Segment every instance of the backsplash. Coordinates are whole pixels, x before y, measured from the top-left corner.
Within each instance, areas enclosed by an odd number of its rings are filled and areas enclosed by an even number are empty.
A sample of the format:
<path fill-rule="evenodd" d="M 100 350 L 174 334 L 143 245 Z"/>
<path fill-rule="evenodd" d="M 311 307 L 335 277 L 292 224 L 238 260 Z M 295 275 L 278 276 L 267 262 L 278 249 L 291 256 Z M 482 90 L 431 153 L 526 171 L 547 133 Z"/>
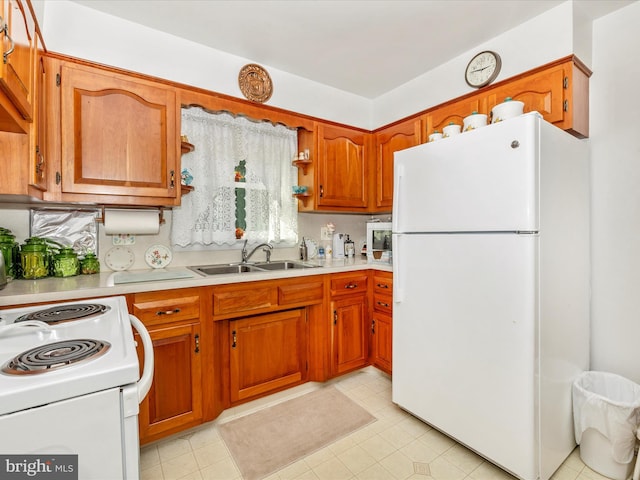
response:
<path fill-rule="evenodd" d="M 373 218 L 379 218 L 386 221 L 390 217 L 385 215 L 375 216 L 370 215 L 301 213 L 298 215 L 299 233 L 299 238 L 307 237 L 321 244 L 320 232 L 321 228 L 330 222 L 334 224 L 337 232 L 347 233 L 354 242 L 357 255 L 365 241 L 366 233 L 366 223 Z M 164 211 L 165 223 L 160 226 L 160 232 L 156 235 L 135 235 L 135 244 L 126 246 L 135 254 L 135 260 L 130 269 L 149 269 L 145 259 L 145 253 L 151 246 L 160 244 L 170 248 L 171 210 Z M 210 251 L 173 251 L 173 258 L 170 266 L 183 266 L 216 263 L 236 262 L 240 261 L 240 244 L 237 249 Z M 30 216 L 28 207 L 23 209 L 0 209 L 0 226 L 11 230 L 21 245 L 30 235 L 29 221 Z M 103 224 L 98 224 L 98 242 L 99 248 L 98 255 L 103 271 L 108 269 L 104 263 L 105 254 L 114 246 L 113 235 L 105 235 Z M 298 246 L 288 248 L 277 248 L 273 251 L 272 260 L 298 258 Z"/>

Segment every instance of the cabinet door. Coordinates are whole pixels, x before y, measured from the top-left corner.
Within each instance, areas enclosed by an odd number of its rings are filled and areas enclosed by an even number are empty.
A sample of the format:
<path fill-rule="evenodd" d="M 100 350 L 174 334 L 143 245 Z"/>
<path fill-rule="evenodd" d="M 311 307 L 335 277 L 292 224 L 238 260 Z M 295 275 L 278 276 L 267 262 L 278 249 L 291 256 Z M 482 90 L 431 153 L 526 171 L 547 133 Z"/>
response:
<path fill-rule="evenodd" d="M 565 76 L 564 67 L 560 66 L 509 83 L 490 92 L 487 98 L 487 106 L 489 114 L 495 105 L 503 102 L 508 96 L 515 100 L 524 102 L 524 112 L 536 111 L 540 113 L 544 119 L 551 123 L 561 122 L 564 116 L 563 105 L 563 80 Z"/>
<path fill-rule="evenodd" d="M 306 380 L 307 342 L 305 309 L 297 309 L 230 321 L 231 346 L 230 371 L 231 403 L 237 402 L 301 383 Z"/>
<path fill-rule="evenodd" d="M 47 123 L 46 110 L 48 90 L 47 81 L 47 68 L 43 58 L 39 56 L 36 66 L 36 99 L 37 107 L 35 113 L 35 120 L 32 129 L 32 134 L 30 150 L 31 154 L 30 169 L 30 184 L 43 191 L 47 189 L 47 166 L 46 162 L 47 146 Z"/>
<path fill-rule="evenodd" d="M 380 131 L 375 134 L 376 144 L 376 210 L 391 210 L 393 198 L 393 161 L 395 152 L 418 145 L 422 142 L 422 123 L 420 118 L 398 124 Z"/>
<path fill-rule="evenodd" d="M 180 144 L 176 130 L 176 102 L 174 90 L 159 84 L 91 67 L 65 62 L 61 68 L 61 109 L 62 193 L 73 193 L 101 195 L 169 198 L 176 199 L 179 176 L 176 166 Z"/>
<path fill-rule="evenodd" d="M 368 181 L 369 167 L 367 163 L 369 134 L 345 128 L 318 124 L 318 146 L 316 150 L 318 158 L 318 168 L 316 181 L 317 205 L 320 209 L 343 210 L 365 210 L 368 206 Z"/>
<path fill-rule="evenodd" d="M 392 316 L 383 314 L 375 310 L 372 317 L 371 330 L 372 349 L 371 356 L 371 362 L 377 367 L 389 374 L 392 372 Z"/>
<path fill-rule="evenodd" d="M 445 104 L 430 112 L 426 116 L 426 131 L 428 135 L 436 131 L 442 133 L 444 127 L 448 125 L 452 122 L 462 127 L 466 116 L 471 115 L 474 111 L 480 113 L 486 113 L 486 101 L 475 95 L 474 96 L 453 102 Z"/>
<path fill-rule="evenodd" d="M 26 4 L 19 0 L 0 0 L 0 15 L 6 24 L 6 33 L 2 33 L 2 53 L 3 57 L 0 63 L 0 89 L 19 113 L 21 117 L 29 121 L 33 119 L 34 71 L 36 52 L 36 43 L 35 22 Z M 8 131 L 17 131 L 12 129 Z"/>
<path fill-rule="evenodd" d="M 365 366 L 368 358 L 367 346 L 368 332 L 365 325 L 366 313 L 366 295 L 354 295 L 331 301 L 331 309 L 333 316 L 333 336 L 332 360 L 333 374 L 337 375 Z"/>
<path fill-rule="evenodd" d="M 539 112 L 545 120 L 564 130 L 568 131 L 579 138 L 587 138 L 589 133 L 588 124 L 589 111 L 588 106 L 588 79 L 591 73 L 588 69 L 576 60 L 563 63 L 513 81 L 490 91 L 486 99 L 488 112 L 496 105 L 504 101 L 506 97 L 524 102 L 524 112 L 535 111 Z"/>
<path fill-rule="evenodd" d="M 139 426 L 141 442 L 150 441 L 201 423 L 202 416 L 202 389 L 200 347 L 200 323 L 182 325 L 170 325 L 148 329 L 153 342 L 155 367 L 154 378 L 150 392 L 140 406 Z"/>

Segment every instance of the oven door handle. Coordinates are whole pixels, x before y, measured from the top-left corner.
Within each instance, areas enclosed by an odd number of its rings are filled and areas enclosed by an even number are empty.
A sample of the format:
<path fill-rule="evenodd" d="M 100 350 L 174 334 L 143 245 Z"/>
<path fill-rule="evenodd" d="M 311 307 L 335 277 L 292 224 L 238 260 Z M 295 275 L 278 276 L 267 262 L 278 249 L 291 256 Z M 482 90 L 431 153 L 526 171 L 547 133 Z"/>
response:
<path fill-rule="evenodd" d="M 142 342 L 144 353 L 144 365 L 142 374 L 137 384 L 139 404 L 143 401 L 150 389 L 153 381 L 154 371 L 154 362 L 153 345 L 152 340 L 147 330 L 141 321 L 136 317 L 132 315 L 129 315 L 130 321 L 133 327 L 138 333 Z"/>

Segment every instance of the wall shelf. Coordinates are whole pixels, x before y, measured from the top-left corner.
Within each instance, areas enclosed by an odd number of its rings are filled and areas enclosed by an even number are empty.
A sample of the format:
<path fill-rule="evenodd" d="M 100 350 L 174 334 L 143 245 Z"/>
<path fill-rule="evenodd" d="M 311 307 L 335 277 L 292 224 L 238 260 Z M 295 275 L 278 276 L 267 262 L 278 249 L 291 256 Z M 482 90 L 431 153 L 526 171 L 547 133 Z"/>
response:
<path fill-rule="evenodd" d="M 195 150 L 195 146 L 193 144 L 186 142 L 181 142 L 181 153 L 184 154 L 189 153 Z"/>
<path fill-rule="evenodd" d="M 303 175 L 306 175 L 307 171 L 307 167 L 311 165 L 312 161 L 308 159 L 304 159 L 306 160 L 295 160 L 291 163 L 296 167 L 302 169 L 303 173 Z"/>
<path fill-rule="evenodd" d="M 292 194 L 292 196 L 303 202 L 303 204 L 306 208 L 307 200 L 312 197 L 311 193 L 307 192 L 308 193 L 298 194 Z"/>

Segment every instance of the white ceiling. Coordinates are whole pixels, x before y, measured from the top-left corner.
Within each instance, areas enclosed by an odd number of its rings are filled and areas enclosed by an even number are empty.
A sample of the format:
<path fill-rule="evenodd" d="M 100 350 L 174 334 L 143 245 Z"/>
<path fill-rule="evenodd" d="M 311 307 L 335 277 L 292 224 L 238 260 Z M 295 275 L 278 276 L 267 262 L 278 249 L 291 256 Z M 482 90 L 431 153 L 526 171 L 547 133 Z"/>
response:
<path fill-rule="evenodd" d="M 286 72 L 368 98 L 375 98 L 563 2 L 562 0 L 268 0 L 72 0 L 87 7 L 165 32 Z M 632 2 L 628 0 L 574 0 L 589 17 L 596 18 Z"/>

